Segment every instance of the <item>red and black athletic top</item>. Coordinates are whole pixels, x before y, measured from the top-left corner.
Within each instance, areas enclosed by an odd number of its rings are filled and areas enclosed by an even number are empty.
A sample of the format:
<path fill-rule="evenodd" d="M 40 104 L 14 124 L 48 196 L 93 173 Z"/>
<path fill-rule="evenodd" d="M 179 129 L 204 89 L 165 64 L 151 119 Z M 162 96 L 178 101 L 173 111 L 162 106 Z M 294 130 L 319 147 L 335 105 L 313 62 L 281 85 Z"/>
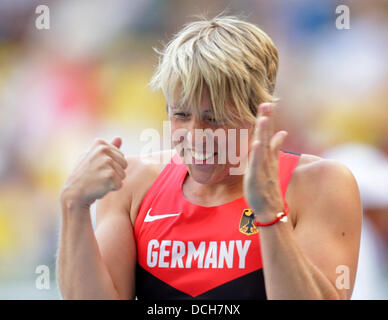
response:
<path fill-rule="evenodd" d="M 179 156 L 175 154 L 175 160 L 166 165 L 143 199 L 137 217 L 134 230 L 137 247 L 138 262 L 136 273 L 136 294 L 139 299 L 234 299 L 238 300 L 255 299 L 266 299 L 260 247 L 260 234 L 258 228 L 253 225 L 253 216 L 244 197 L 218 206 L 206 207 L 198 205 L 186 200 L 182 192 L 183 183 L 188 173 L 187 167 L 179 160 Z M 279 155 L 279 179 L 283 198 L 293 171 L 301 155 L 280 150 Z"/>

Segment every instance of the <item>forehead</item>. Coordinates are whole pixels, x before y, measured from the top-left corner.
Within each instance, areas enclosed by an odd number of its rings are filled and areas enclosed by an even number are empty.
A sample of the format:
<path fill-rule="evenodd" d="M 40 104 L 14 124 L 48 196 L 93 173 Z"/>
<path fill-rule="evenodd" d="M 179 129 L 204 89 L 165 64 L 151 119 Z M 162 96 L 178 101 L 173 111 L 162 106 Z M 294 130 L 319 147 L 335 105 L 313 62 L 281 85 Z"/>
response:
<path fill-rule="evenodd" d="M 168 102 L 168 107 L 172 110 L 183 110 L 192 112 L 209 113 L 213 113 L 212 108 L 211 98 L 210 97 L 209 92 L 206 86 L 204 86 L 202 92 L 200 100 L 198 105 L 194 105 L 189 103 L 181 103 L 177 101 L 173 101 L 169 103 Z"/>

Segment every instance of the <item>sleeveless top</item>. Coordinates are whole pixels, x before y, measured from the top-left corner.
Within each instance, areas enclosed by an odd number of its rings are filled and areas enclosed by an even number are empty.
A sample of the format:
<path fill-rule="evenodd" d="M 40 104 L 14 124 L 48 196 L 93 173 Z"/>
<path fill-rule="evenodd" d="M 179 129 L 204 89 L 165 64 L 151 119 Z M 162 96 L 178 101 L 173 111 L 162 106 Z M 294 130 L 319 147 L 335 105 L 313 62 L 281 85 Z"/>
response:
<path fill-rule="evenodd" d="M 136 295 L 138 299 L 156 300 L 209 299 L 223 300 L 230 299 L 239 300 L 266 299 L 261 254 L 259 228 L 253 225 L 253 216 L 244 197 L 218 206 L 206 207 L 192 203 L 183 196 L 182 187 L 189 170 L 176 154 L 170 163 L 166 165 L 144 197 L 139 209 L 134 229 L 137 251 L 136 284 Z M 298 162 L 301 154 L 280 150 L 279 155 L 279 170 L 278 174 L 282 197 L 284 198 L 292 173 Z"/>

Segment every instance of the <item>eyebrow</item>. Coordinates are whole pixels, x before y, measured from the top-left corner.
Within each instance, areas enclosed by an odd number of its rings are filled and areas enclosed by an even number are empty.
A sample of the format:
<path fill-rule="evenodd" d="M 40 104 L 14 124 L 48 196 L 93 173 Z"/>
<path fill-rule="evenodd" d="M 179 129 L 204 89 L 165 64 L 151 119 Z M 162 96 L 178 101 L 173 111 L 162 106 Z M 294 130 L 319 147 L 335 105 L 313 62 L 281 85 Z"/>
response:
<path fill-rule="evenodd" d="M 184 108 L 180 106 L 175 106 L 166 104 L 166 109 L 168 112 L 169 107 L 173 110 L 184 110 Z M 204 114 L 213 114 L 212 110 L 205 110 L 200 113 Z"/>
<path fill-rule="evenodd" d="M 168 110 L 168 106 L 169 107 L 173 110 L 182 110 L 183 108 L 182 106 L 178 105 L 169 105 L 167 104 L 166 106 Z"/>

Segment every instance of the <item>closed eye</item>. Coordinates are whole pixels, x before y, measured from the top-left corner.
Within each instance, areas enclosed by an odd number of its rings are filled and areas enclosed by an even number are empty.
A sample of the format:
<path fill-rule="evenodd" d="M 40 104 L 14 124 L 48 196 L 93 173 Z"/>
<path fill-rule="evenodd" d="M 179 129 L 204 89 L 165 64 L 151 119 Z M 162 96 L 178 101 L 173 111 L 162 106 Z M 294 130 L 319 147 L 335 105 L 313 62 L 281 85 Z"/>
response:
<path fill-rule="evenodd" d="M 216 125 L 217 123 L 216 119 L 214 118 L 209 117 L 205 118 L 205 121 L 213 125 Z"/>
<path fill-rule="evenodd" d="M 179 119 L 185 119 L 189 117 L 190 115 L 189 113 L 181 112 L 176 112 L 175 114 L 174 112 L 174 117 L 178 118 Z"/>

